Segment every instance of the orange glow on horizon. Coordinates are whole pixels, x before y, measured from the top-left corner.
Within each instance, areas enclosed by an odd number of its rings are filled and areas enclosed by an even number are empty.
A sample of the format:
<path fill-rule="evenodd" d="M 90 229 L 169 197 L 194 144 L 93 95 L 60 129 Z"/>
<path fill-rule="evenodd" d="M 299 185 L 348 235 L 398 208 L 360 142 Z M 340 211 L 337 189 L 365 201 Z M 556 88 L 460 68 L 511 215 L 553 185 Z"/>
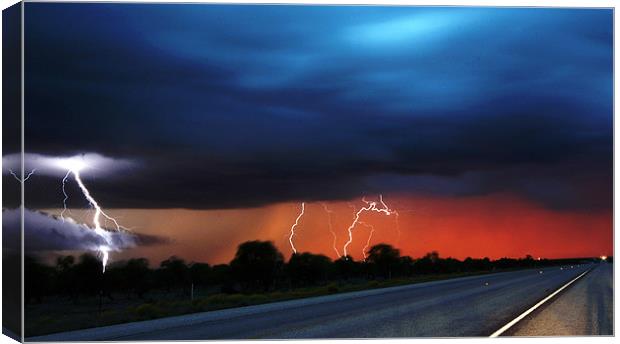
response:
<path fill-rule="evenodd" d="M 400 249 L 402 254 L 417 258 L 431 251 L 438 251 L 440 256 L 461 259 L 468 257 L 482 258 L 523 257 L 528 254 L 537 257 L 552 258 L 613 256 L 612 210 L 595 212 L 559 211 L 546 209 L 529 201 L 501 194 L 474 197 L 410 197 L 384 195 L 386 202 L 399 213 L 400 239 L 396 226 L 395 217 L 377 213 L 365 214 L 361 220 L 375 227 L 371 245 L 381 242 L 388 243 Z M 288 260 L 292 252 L 289 242 L 290 229 L 299 213 L 300 203 L 291 202 L 249 209 L 213 210 L 151 209 L 112 209 L 108 212 L 137 232 L 165 236 L 172 240 L 170 244 L 135 248 L 111 255 L 111 261 L 135 257 L 146 257 L 155 265 L 173 255 L 192 261 L 207 262 L 211 264 L 227 263 L 232 259 L 239 243 L 250 240 L 272 240 Z M 295 231 L 295 246 L 299 252 L 321 253 L 335 259 L 336 255 L 333 248 L 333 236 L 329 229 L 328 215 L 320 202 L 306 204 L 306 212 Z M 346 230 L 353 220 L 354 212 L 349 203 L 354 203 L 358 210 L 363 204 L 360 199 L 349 202 L 328 202 L 332 215 L 333 229 L 337 236 L 336 245 L 340 250 L 348 238 Z M 348 250 L 355 259 L 362 259 L 362 249 L 367 243 L 370 232 L 368 227 L 359 225 L 353 230 L 354 240 Z M 73 209 L 72 213 L 79 221 L 86 211 Z"/>

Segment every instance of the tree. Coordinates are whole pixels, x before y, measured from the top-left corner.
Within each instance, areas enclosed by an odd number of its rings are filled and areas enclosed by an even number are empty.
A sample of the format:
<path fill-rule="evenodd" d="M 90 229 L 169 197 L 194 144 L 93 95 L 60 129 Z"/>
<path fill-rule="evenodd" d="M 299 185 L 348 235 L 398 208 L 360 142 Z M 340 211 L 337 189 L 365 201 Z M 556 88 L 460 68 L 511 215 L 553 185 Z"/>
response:
<path fill-rule="evenodd" d="M 527 254 L 525 258 L 523 260 L 523 265 L 529 267 L 535 267 L 537 262 L 538 261 L 535 261 L 533 257 L 529 254 Z"/>
<path fill-rule="evenodd" d="M 24 291 L 25 302 L 30 303 L 33 299 L 40 304 L 43 296 L 50 292 L 52 285 L 53 269 L 39 262 L 39 260 L 31 256 L 24 256 L 24 272 L 25 276 Z"/>
<path fill-rule="evenodd" d="M 438 251 L 433 251 L 428 253 L 423 257 L 416 260 L 414 264 L 414 268 L 417 273 L 427 274 L 440 272 L 440 267 L 438 263 L 440 260 Z"/>
<path fill-rule="evenodd" d="M 75 282 L 80 294 L 95 295 L 101 292 L 103 288 L 103 277 L 102 266 L 100 260 L 91 254 L 86 253 L 81 255 L 77 264 L 73 267 Z"/>
<path fill-rule="evenodd" d="M 348 256 L 343 256 L 336 260 L 333 265 L 337 276 L 341 279 L 346 280 L 352 279 L 360 276 L 362 271 L 362 265 L 358 262 L 354 261 L 353 257 L 346 255 Z"/>
<path fill-rule="evenodd" d="M 150 274 L 149 263 L 146 258 L 136 258 L 134 259 L 130 259 L 124 266 L 120 268 L 121 275 L 123 279 L 126 291 L 132 291 L 138 298 L 143 298 L 145 293 L 150 289 Z"/>
<path fill-rule="evenodd" d="M 189 268 L 190 278 L 192 283 L 196 286 L 208 286 L 211 282 L 211 274 L 212 276 L 211 270 L 212 270 L 209 264 L 203 263 L 192 263 Z"/>
<path fill-rule="evenodd" d="M 77 280 L 75 272 L 75 258 L 72 256 L 61 256 L 56 259 L 55 273 L 56 277 L 54 285 L 54 288 L 59 294 L 68 296 L 71 299 L 75 301 L 77 294 Z"/>
<path fill-rule="evenodd" d="M 271 286 L 275 284 L 275 278 L 279 270 L 283 264 L 283 256 L 271 241 L 249 241 L 239 245 L 235 256 L 230 265 L 234 275 L 241 284 L 241 288 L 247 291 L 261 289 L 268 291 Z"/>
<path fill-rule="evenodd" d="M 414 274 L 413 273 L 414 269 L 413 270 L 414 263 L 412 258 L 408 256 L 401 256 L 399 260 L 399 274 L 403 276 L 410 277 Z"/>
<path fill-rule="evenodd" d="M 217 264 L 219 265 L 214 265 L 211 270 L 212 272 L 212 279 L 214 284 L 223 284 L 229 282 L 230 282 L 231 274 L 231 270 L 229 265 L 225 264 Z"/>
<path fill-rule="evenodd" d="M 221 291 L 224 293 L 234 293 L 238 291 L 234 287 L 234 283 L 231 268 L 228 264 L 219 264 L 213 266 L 211 270 L 212 283 L 217 285 L 217 284 L 221 285 Z"/>
<path fill-rule="evenodd" d="M 160 269 L 158 270 L 159 284 L 163 285 L 167 291 L 169 291 L 174 288 L 180 287 L 181 289 L 185 289 L 189 287 L 189 270 L 184 260 L 172 255 L 169 259 L 165 260 L 160 263 Z"/>
<path fill-rule="evenodd" d="M 425 258 L 429 259 L 432 263 L 436 263 L 440 260 L 440 256 L 438 252 L 437 251 L 433 251 L 431 252 L 426 254 Z"/>
<path fill-rule="evenodd" d="M 75 262 L 75 260 L 73 256 L 61 256 L 56 259 L 56 262 L 57 270 L 62 273 L 62 272 L 70 270 L 73 266 Z"/>
<path fill-rule="evenodd" d="M 306 252 L 300 254 L 294 253 L 289 261 L 287 265 L 287 272 L 294 286 L 304 286 L 315 285 L 317 282 L 326 280 L 331 266 L 331 260 L 327 256 L 311 254 Z"/>
<path fill-rule="evenodd" d="M 366 261 L 372 266 L 375 273 L 377 275 L 383 276 L 385 278 L 391 278 L 393 273 L 398 269 L 400 258 L 400 251 L 387 244 L 380 243 L 371 247 L 368 251 L 368 255 Z"/>
<path fill-rule="evenodd" d="M 445 259 L 439 259 L 435 262 L 438 266 L 439 271 L 442 273 L 450 273 L 461 272 L 463 269 L 463 263 L 460 261 L 456 259 L 449 257 Z"/>

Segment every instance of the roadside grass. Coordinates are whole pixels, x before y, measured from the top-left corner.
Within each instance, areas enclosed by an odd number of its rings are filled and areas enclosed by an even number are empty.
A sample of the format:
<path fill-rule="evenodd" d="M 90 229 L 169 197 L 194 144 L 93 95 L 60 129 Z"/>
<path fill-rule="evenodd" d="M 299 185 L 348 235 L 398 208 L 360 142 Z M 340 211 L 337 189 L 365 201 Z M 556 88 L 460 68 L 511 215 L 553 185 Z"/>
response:
<path fill-rule="evenodd" d="M 403 278 L 384 280 L 365 281 L 360 283 L 346 282 L 333 282 L 325 285 L 265 293 L 255 294 L 226 294 L 220 293 L 197 297 L 190 301 L 187 296 L 152 295 L 147 300 L 133 299 L 116 299 L 112 301 L 106 301 L 100 311 L 99 307 L 99 299 L 95 297 L 84 298 L 77 304 L 61 300 L 57 300 L 39 304 L 25 306 L 25 329 L 26 337 L 37 336 L 47 334 L 123 323 L 155 319 L 165 317 L 231 308 L 263 304 L 267 303 L 357 291 L 389 287 L 469 276 L 487 274 L 493 272 L 500 272 L 509 270 L 487 271 L 417 276 L 410 278 Z"/>

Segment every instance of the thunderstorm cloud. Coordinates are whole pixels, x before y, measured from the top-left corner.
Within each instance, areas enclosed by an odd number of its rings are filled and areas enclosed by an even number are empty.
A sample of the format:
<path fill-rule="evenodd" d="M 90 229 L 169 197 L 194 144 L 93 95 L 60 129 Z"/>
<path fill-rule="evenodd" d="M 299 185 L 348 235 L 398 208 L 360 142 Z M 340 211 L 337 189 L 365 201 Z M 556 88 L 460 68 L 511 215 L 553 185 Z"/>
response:
<path fill-rule="evenodd" d="M 48 156 L 39 154 L 28 153 L 22 154 L 17 153 L 3 156 L 2 161 L 2 168 L 3 174 L 9 174 L 13 171 L 14 177 L 21 178 L 20 170 L 23 158 L 24 172 L 25 178 L 31 173 L 38 175 L 56 177 L 62 178 L 72 167 L 79 166 L 80 171 L 85 171 L 90 175 L 113 177 L 114 173 L 118 173 L 130 168 L 135 167 L 136 163 L 126 159 L 115 159 L 95 153 L 88 153 L 67 157 Z"/>
<path fill-rule="evenodd" d="M 108 245 L 113 251 L 125 249 L 141 245 L 153 245 L 166 243 L 167 239 L 154 236 L 122 231 L 111 231 L 111 240 L 109 244 L 100 236 L 96 235 L 92 228 L 84 224 L 78 223 L 69 217 L 63 219 L 39 211 L 25 210 L 24 215 L 24 242 L 26 252 L 61 251 L 87 250 L 96 251 L 100 245 Z M 2 211 L 3 233 L 3 240 L 10 242 L 19 242 L 20 224 L 21 215 L 19 209 L 10 209 Z"/>
<path fill-rule="evenodd" d="M 378 192 L 437 194 L 461 197 L 498 192 L 512 193 L 554 209 L 611 209 L 612 185 L 613 10 L 586 9 L 335 6 L 280 6 L 68 4 L 27 3 L 25 23 L 25 83 L 27 152 L 59 157 L 92 152 L 122 160 L 140 161 L 140 167 L 116 172 L 112 163 L 108 178 L 84 172 L 85 182 L 105 207 L 162 208 L 227 208 L 254 206 L 280 201 L 342 199 Z M 58 207 L 58 178 L 35 174 L 25 189 L 30 207 Z"/>

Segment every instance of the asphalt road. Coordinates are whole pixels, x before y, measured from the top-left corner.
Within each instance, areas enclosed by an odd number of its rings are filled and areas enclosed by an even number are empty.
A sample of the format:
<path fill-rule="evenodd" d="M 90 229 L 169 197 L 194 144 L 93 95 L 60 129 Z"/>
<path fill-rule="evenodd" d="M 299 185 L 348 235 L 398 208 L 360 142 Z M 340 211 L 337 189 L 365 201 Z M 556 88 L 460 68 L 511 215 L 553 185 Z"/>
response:
<path fill-rule="evenodd" d="M 292 338 L 346 338 L 487 336 L 584 271 L 594 269 L 583 278 L 607 274 L 608 266 L 601 268 L 596 264 L 560 268 L 556 267 L 482 275 L 389 288 L 311 298 L 217 311 L 69 332 L 27 339 L 27 341 L 54 341 L 135 340 L 183 340 L 264 338 L 269 339 Z M 596 295 L 586 296 L 585 307 L 591 307 L 588 302 L 602 302 L 611 307 L 611 300 L 596 301 L 608 298 L 599 288 L 585 291 Z M 557 298 L 563 298 L 568 289 Z M 571 288 L 579 285 L 580 279 Z"/>
<path fill-rule="evenodd" d="M 604 263 L 597 268 L 591 271 L 572 287 L 568 289 L 560 296 L 549 301 L 546 306 L 539 311 L 526 318 L 511 330 L 506 332 L 507 335 L 526 336 L 609 335 L 613 335 L 613 265 Z"/>

